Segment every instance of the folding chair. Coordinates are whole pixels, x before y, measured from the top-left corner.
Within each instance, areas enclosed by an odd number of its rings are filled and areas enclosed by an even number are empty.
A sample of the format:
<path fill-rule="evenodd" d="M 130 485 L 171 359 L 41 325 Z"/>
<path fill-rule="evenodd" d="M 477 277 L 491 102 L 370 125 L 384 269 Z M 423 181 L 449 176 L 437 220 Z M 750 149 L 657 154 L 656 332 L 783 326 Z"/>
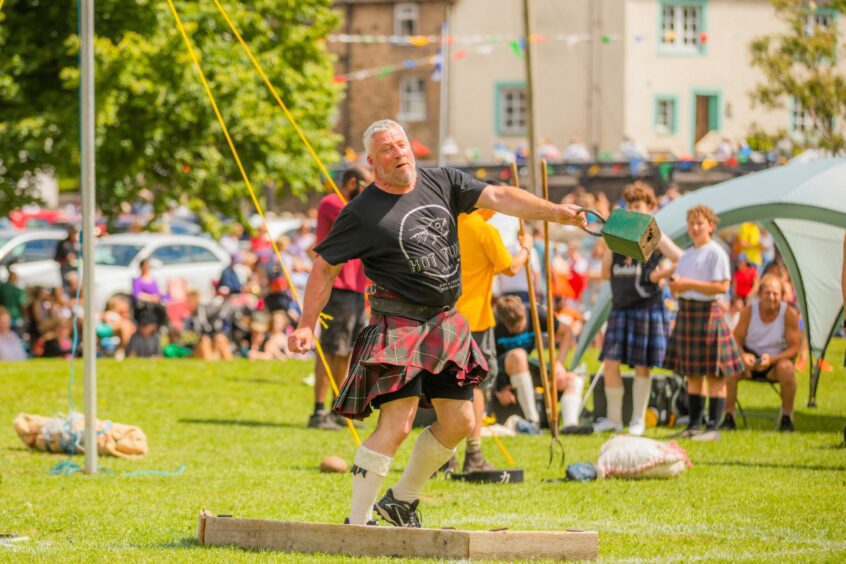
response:
<path fill-rule="evenodd" d="M 738 382 L 738 391 L 740 382 L 751 382 L 765 384 L 769 384 L 770 387 L 779 399 L 779 405 L 781 405 L 781 394 L 778 382 L 769 380 L 765 377 L 755 377 L 748 379 L 743 379 Z M 748 428 L 748 420 L 739 398 L 739 394 L 738 392 L 735 404 L 737 411 L 743 421 L 744 428 Z M 779 423 L 781 414 L 781 406 L 776 417 L 775 422 L 776 426 Z"/>

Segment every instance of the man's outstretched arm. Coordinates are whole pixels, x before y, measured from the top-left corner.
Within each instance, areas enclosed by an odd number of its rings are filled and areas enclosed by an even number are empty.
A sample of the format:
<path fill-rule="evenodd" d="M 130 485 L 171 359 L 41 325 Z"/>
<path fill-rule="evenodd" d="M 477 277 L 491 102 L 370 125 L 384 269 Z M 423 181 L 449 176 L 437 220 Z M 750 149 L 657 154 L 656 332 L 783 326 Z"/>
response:
<path fill-rule="evenodd" d="M 476 203 L 476 207 L 494 210 L 498 212 L 528 220 L 541 220 L 582 227 L 586 225 L 586 214 L 577 214 L 578 206 L 570 204 L 556 204 L 537 197 L 524 190 L 510 186 L 492 185 L 487 185 L 483 190 Z"/>
<path fill-rule="evenodd" d="M 314 329 L 318 321 L 319 315 L 329 300 L 335 278 L 336 278 L 344 264 L 332 265 L 317 254 L 306 285 L 303 301 L 303 312 L 297 328 L 288 338 L 288 345 L 290 350 L 296 353 L 306 352 L 313 347 L 314 337 Z"/>

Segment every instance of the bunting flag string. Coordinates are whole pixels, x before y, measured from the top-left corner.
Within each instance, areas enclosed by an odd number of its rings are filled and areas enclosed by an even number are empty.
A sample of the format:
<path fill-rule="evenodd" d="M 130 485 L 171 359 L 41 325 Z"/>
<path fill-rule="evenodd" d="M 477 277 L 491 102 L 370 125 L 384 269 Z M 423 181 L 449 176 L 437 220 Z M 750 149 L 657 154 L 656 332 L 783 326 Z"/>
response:
<path fill-rule="evenodd" d="M 522 35 L 482 34 L 459 36 L 419 35 L 375 35 L 353 34 L 334 34 L 328 36 L 327 41 L 334 43 L 387 44 L 422 47 L 445 44 L 451 45 L 456 44 L 468 45 L 493 44 L 525 45 L 527 38 Z M 590 33 L 569 34 L 557 33 L 555 34 L 531 34 L 528 38 L 529 43 L 563 42 L 569 47 L 580 42 L 591 41 L 592 37 Z M 600 40 L 605 43 L 622 40 L 622 36 L 618 34 L 603 34 Z"/>

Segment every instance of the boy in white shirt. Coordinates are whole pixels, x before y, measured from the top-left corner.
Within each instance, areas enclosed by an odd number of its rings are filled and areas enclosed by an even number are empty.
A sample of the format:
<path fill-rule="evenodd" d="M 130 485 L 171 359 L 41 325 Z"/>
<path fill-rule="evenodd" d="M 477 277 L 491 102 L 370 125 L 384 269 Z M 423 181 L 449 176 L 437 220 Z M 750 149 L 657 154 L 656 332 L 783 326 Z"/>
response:
<path fill-rule="evenodd" d="M 669 287 L 679 301 L 679 309 L 674 328 L 670 338 L 664 367 L 688 378 L 688 402 L 690 422 L 682 437 L 695 437 L 699 440 L 712 440 L 717 438 L 726 400 L 726 378 L 744 371 L 741 354 L 716 299 L 728 291 L 731 279 L 729 256 L 712 238 L 718 219 L 711 208 L 701 204 L 689 209 L 687 213 L 688 233 L 693 243 L 680 257 Z M 706 433 L 702 430 L 705 401 L 704 382 L 708 381 L 709 410 Z"/>

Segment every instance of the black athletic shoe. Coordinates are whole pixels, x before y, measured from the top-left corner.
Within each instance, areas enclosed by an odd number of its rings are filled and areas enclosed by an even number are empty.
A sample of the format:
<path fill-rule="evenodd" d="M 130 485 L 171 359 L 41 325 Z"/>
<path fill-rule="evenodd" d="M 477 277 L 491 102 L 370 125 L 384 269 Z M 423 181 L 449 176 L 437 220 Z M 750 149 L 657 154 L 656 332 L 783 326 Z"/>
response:
<path fill-rule="evenodd" d="M 730 413 L 725 413 L 723 421 L 719 428 L 722 430 L 736 430 L 737 428 L 736 421 L 734 417 L 734 414 Z"/>
<path fill-rule="evenodd" d="M 396 527 L 416 528 L 421 528 L 421 517 L 417 508 L 419 503 L 419 499 L 412 502 L 401 501 L 394 498 L 392 490 L 388 489 L 384 497 L 376 503 L 374 507 L 378 514 L 385 520 Z"/>
<path fill-rule="evenodd" d="M 791 418 L 787 415 L 783 415 L 781 419 L 780 428 L 779 426 L 779 431 L 784 432 L 791 432 L 796 431 Z"/>
<path fill-rule="evenodd" d="M 368 520 L 366 524 L 368 526 L 378 526 L 378 521 L 376 520 Z M 346 525 L 350 524 L 350 521 L 348 517 L 344 519 L 344 524 Z"/>

